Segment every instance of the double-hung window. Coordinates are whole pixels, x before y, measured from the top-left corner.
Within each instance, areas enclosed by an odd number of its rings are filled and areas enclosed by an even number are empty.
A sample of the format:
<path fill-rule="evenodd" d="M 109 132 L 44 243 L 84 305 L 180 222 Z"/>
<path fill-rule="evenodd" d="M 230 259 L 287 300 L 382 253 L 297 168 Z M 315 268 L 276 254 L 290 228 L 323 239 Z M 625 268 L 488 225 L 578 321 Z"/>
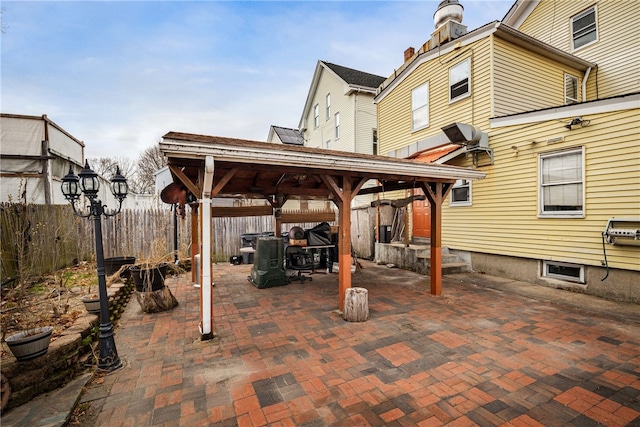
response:
<path fill-rule="evenodd" d="M 539 172 L 540 191 L 539 195 L 540 205 L 540 216 L 561 217 L 582 217 L 584 213 L 584 169 L 583 165 L 584 161 L 583 148 L 540 155 Z"/>
<path fill-rule="evenodd" d="M 569 74 L 564 73 L 565 91 L 565 105 L 573 104 L 578 102 L 578 78 Z"/>
<path fill-rule="evenodd" d="M 461 180 L 457 180 L 453 186 L 451 192 L 450 201 L 450 205 L 455 206 L 471 206 L 471 181 L 463 179 Z"/>
<path fill-rule="evenodd" d="M 429 125 L 429 81 L 412 90 L 412 130 L 416 130 L 430 126 Z"/>
<path fill-rule="evenodd" d="M 337 113 L 335 115 L 335 138 L 336 140 L 340 138 L 340 115 L 341 114 Z"/>
<path fill-rule="evenodd" d="M 576 15 L 571 18 L 572 45 L 572 49 L 575 50 L 597 41 L 598 37 L 597 32 L 597 20 L 596 7 L 593 6 Z"/>
<path fill-rule="evenodd" d="M 330 94 L 327 94 L 326 97 L 326 120 L 329 120 L 331 116 L 331 99 Z"/>
<path fill-rule="evenodd" d="M 377 129 L 373 129 L 372 138 L 372 153 L 373 155 L 377 155 L 378 153 L 378 134 Z"/>
<path fill-rule="evenodd" d="M 319 106 L 320 105 L 316 104 L 313 109 L 314 119 L 314 128 L 318 128 L 319 124 Z"/>
<path fill-rule="evenodd" d="M 450 103 L 470 96 L 470 71 L 471 59 L 467 57 L 467 59 L 451 68 L 449 71 L 449 97 Z"/>

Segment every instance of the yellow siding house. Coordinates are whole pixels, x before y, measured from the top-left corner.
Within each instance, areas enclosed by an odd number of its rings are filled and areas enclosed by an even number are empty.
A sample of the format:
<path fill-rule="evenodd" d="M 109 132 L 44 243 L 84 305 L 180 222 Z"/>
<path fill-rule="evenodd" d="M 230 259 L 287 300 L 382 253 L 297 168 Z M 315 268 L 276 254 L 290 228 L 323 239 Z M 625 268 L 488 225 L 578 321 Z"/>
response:
<path fill-rule="evenodd" d="M 443 208 L 442 244 L 471 262 L 473 270 L 629 302 L 640 303 L 640 65 L 637 48 L 640 36 L 631 32 L 628 23 L 640 20 L 640 2 L 613 2 L 605 0 L 560 2 L 544 1 L 516 1 L 502 22 L 494 22 L 467 33 L 460 19 L 451 18 L 437 26 L 431 38 L 385 81 L 376 97 L 381 153 L 397 157 L 422 157 L 439 150 L 444 154 L 435 161 L 476 168 L 487 173 L 486 179 L 472 182 L 460 181 L 454 185 Z"/>

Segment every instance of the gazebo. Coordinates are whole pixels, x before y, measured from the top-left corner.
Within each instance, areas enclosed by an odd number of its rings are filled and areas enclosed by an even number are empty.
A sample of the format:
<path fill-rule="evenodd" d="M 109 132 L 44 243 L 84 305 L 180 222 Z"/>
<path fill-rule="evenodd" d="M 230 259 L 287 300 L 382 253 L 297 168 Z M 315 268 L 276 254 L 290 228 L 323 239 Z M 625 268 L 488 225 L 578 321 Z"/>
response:
<path fill-rule="evenodd" d="M 473 180 L 484 178 L 485 173 L 465 168 L 395 158 L 222 137 L 173 132 L 168 132 L 159 145 L 168 162 L 175 186 L 181 193 L 180 201 L 184 204 L 190 192 L 192 200 L 197 200 L 197 209 L 192 209 L 192 256 L 201 253 L 200 289 L 201 295 L 201 332 L 203 340 L 213 337 L 213 302 L 211 285 L 212 267 L 211 258 L 212 216 L 242 216 L 255 215 L 258 209 L 262 215 L 273 215 L 275 236 L 281 235 L 280 209 L 288 199 L 332 200 L 338 208 L 338 263 L 339 309 L 343 310 L 344 299 L 347 289 L 351 287 L 351 201 L 357 195 L 421 188 L 431 205 L 431 267 L 430 286 L 432 295 L 440 295 L 442 291 L 441 228 L 442 204 L 457 179 Z M 212 199 L 221 197 L 259 198 L 269 201 L 269 206 L 234 208 L 212 207 Z M 370 179 L 375 182 L 374 186 L 363 188 Z"/>

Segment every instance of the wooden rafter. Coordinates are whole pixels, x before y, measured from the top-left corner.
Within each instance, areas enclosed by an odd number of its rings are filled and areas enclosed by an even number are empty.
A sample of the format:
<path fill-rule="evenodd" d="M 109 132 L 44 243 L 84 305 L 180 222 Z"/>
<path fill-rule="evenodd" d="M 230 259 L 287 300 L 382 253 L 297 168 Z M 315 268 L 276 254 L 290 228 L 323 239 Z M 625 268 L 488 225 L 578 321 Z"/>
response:
<path fill-rule="evenodd" d="M 174 165 L 169 165 L 170 171 L 179 179 L 182 184 L 186 186 L 189 191 L 197 197 L 201 196 L 202 189 L 192 182 L 183 172 L 180 168 Z"/>

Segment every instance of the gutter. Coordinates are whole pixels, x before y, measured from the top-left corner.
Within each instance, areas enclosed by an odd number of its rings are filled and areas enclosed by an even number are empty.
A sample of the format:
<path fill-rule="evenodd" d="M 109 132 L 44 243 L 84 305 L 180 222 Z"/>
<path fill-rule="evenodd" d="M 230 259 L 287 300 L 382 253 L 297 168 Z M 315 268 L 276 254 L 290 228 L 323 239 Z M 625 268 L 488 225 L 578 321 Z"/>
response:
<path fill-rule="evenodd" d="M 587 101 L 586 89 L 587 81 L 589 77 L 592 67 L 590 67 L 585 71 L 584 76 L 582 83 L 582 101 L 585 102 Z"/>

